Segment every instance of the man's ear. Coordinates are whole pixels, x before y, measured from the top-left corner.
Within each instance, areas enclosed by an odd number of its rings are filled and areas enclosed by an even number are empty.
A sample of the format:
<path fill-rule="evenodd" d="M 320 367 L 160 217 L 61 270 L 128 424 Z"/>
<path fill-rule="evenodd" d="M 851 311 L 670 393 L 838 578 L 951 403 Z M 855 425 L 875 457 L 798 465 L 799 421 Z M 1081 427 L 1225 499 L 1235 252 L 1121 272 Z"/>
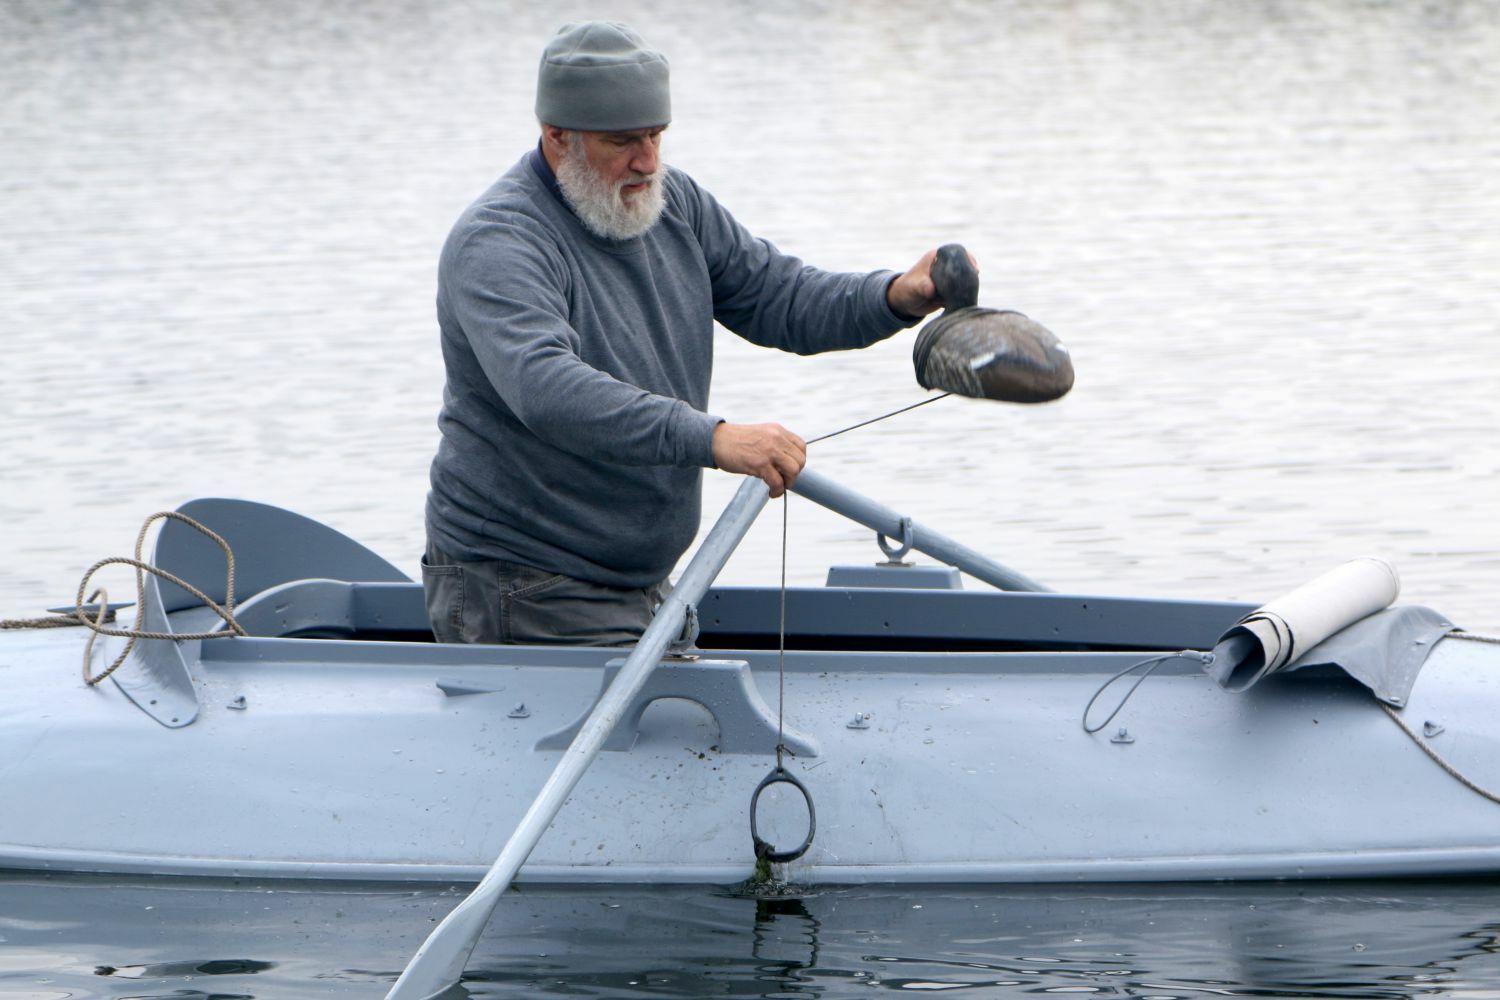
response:
<path fill-rule="evenodd" d="M 551 154 L 551 158 L 555 158 L 561 155 L 567 148 L 567 130 L 547 123 L 541 123 L 541 131 L 544 150 Z"/>

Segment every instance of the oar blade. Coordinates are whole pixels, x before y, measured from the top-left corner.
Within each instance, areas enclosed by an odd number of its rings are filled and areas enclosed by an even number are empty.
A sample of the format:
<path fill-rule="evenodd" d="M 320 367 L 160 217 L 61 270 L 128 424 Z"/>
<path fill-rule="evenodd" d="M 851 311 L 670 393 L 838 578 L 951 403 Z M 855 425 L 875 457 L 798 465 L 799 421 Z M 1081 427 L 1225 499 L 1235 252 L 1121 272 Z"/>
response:
<path fill-rule="evenodd" d="M 491 894 L 481 894 L 482 885 L 450 912 L 420 947 L 388 994 L 386 1000 L 438 1000 L 450 991 L 459 981 L 476 944 L 490 918 L 493 907 Z"/>

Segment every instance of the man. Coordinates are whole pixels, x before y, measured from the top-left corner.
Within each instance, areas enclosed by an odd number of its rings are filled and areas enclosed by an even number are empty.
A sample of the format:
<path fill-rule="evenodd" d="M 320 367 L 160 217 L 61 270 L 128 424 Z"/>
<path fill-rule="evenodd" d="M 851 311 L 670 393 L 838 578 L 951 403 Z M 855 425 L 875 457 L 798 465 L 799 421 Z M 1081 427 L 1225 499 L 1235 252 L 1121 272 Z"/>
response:
<path fill-rule="evenodd" d="M 433 631 L 440 641 L 627 644 L 641 636 L 663 594 L 664 579 L 695 536 L 699 524 L 701 470 L 706 466 L 759 477 L 779 497 L 805 464 L 805 442 L 779 424 L 729 424 L 707 413 L 714 320 L 754 343 L 804 354 L 863 347 L 887 337 L 941 306 L 928 275 L 932 252 L 906 273 L 838 274 L 818 271 L 754 238 L 686 174 L 663 165 L 659 150 L 670 116 L 667 61 L 622 24 L 591 22 L 564 26 L 545 48 L 539 69 L 536 106 L 541 142 L 462 214 L 446 241 L 440 260 L 437 308 L 446 373 L 439 449 L 432 465 L 423 578 Z"/>

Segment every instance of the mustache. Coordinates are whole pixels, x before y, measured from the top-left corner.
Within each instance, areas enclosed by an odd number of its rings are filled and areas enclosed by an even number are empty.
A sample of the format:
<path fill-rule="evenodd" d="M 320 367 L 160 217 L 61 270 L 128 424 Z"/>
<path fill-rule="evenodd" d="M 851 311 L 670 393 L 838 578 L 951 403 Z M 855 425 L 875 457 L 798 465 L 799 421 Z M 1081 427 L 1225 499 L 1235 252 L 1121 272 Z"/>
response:
<path fill-rule="evenodd" d="M 639 184 L 653 184 L 661 180 L 664 174 L 664 169 L 660 169 L 648 174 L 633 174 L 617 182 L 616 187 L 617 191 L 627 186 Z"/>

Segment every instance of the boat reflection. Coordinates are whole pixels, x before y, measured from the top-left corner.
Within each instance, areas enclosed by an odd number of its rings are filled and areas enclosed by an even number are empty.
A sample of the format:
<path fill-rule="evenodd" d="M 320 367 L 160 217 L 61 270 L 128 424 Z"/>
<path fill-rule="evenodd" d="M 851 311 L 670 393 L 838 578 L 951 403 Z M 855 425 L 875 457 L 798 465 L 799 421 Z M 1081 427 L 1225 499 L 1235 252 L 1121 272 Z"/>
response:
<path fill-rule="evenodd" d="M 1494 880 L 1161 885 L 787 889 L 760 896 L 732 889 L 520 887 L 504 899 L 470 964 L 466 980 L 444 1000 L 510 997 L 666 997 L 855 998 L 886 990 L 998 995 L 1054 992 L 1168 999 L 1213 996 L 1389 998 L 1500 995 L 1500 921 Z M 0 995 L 16 969 L 71 998 L 133 997 L 379 997 L 394 980 L 405 957 L 468 888 L 176 879 L 115 880 L 27 875 L 0 877 Z"/>

